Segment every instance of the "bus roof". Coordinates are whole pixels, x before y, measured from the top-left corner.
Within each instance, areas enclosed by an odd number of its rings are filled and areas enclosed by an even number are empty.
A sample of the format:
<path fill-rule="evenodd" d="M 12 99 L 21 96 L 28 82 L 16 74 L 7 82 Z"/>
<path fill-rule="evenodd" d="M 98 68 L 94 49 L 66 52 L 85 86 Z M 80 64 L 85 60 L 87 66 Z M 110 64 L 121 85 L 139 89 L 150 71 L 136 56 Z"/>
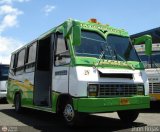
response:
<path fill-rule="evenodd" d="M 112 27 L 107 24 L 102 24 L 98 22 L 94 22 L 96 23 L 88 21 L 86 22 L 81 21 L 72 19 L 69 19 L 67 20 L 58 26 L 51 29 L 39 36 L 38 39 L 40 39 L 54 32 L 59 30 L 60 28 L 60 30 L 64 28 L 68 23 L 69 26 L 69 24 L 74 22 L 79 24 L 81 28 L 87 27 L 88 28 L 93 29 L 91 30 L 95 29 L 104 30 L 108 32 L 119 33 L 119 35 L 121 34 L 125 34 L 127 37 L 128 33 L 128 31 L 127 33 L 124 29 L 120 29 Z"/>
<path fill-rule="evenodd" d="M 39 36 L 39 37 L 32 41 L 20 48 L 13 52 L 12 54 L 26 47 L 34 42 L 38 40 L 40 40 L 55 32 L 62 32 L 63 34 L 64 30 L 68 30 L 69 25 L 70 26 L 73 26 L 75 23 L 79 25 L 82 29 L 88 29 L 92 31 L 95 30 L 99 30 L 103 32 L 111 33 L 120 35 L 129 37 L 128 32 L 127 33 L 124 29 L 120 29 L 112 27 L 107 24 L 102 24 L 98 22 L 94 23 L 89 21 L 85 22 L 80 21 L 71 19 L 69 19 L 67 20 L 58 26 L 57 26 L 53 28 L 52 28 L 46 32 Z"/>
<path fill-rule="evenodd" d="M 152 37 L 152 42 L 155 43 L 160 43 L 160 27 L 158 27 L 153 29 L 152 29 L 138 33 L 134 34 L 130 36 L 131 38 L 131 39 L 139 37 L 143 35 L 147 35 L 145 34 L 153 36 Z"/>

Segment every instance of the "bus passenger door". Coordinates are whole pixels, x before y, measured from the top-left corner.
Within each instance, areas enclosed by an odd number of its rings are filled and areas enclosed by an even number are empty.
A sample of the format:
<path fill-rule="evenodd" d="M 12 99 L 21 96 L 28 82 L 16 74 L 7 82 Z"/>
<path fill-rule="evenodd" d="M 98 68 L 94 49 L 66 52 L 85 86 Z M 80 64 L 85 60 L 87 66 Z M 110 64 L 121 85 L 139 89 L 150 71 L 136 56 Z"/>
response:
<path fill-rule="evenodd" d="M 38 43 L 36 66 L 35 75 L 35 80 L 34 97 L 34 105 L 42 106 L 47 107 L 51 107 L 51 85 L 52 79 L 51 81 L 52 73 L 52 59 L 51 55 L 53 50 L 52 49 L 51 36 L 47 36 L 49 37 L 42 38 Z"/>

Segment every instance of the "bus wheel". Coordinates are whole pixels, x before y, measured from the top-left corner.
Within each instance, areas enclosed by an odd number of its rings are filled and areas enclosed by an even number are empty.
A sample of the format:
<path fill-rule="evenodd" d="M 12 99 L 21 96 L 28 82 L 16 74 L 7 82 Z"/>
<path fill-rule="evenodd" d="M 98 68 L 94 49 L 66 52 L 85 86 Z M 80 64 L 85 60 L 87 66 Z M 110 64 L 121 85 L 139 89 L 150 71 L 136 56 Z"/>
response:
<path fill-rule="evenodd" d="M 15 97 L 15 103 L 14 101 L 15 105 L 15 111 L 18 113 L 20 113 L 22 108 L 21 107 L 21 95 L 20 94 L 16 94 Z"/>
<path fill-rule="evenodd" d="M 64 107 L 63 114 L 64 118 L 67 123 L 67 125 L 71 126 L 75 126 L 77 122 L 78 116 L 78 112 L 75 111 L 71 102 L 72 101 L 70 101 L 66 103 Z"/>
<path fill-rule="evenodd" d="M 137 118 L 139 114 L 139 112 L 135 110 L 127 110 L 123 111 L 119 111 L 117 112 L 120 119 L 124 122 L 128 124 L 134 123 L 132 122 L 135 121 Z"/>

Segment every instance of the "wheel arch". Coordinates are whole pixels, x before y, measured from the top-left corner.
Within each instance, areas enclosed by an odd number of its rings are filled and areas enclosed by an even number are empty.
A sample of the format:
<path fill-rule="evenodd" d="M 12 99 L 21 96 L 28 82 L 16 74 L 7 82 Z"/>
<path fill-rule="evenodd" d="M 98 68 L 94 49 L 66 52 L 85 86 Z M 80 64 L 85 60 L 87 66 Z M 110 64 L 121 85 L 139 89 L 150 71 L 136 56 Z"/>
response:
<path fill-rule="evenodd" d="M 69 94 L 60 94 L 58 97 L 56 105 L 56 113 L 59 113 L 61 110 L 63 106 L 63 104 L 67 103 L 65 102 L 69 100 L 72 101 L 72 96 Z"/>
<path fill-rule="evenodd" d="M 22 94 L 22 91 L 18 90 L 14 92 L 13 102 L 15 105 L 15 98 L 17 94 L 19 94 L 21 98 Z"/>

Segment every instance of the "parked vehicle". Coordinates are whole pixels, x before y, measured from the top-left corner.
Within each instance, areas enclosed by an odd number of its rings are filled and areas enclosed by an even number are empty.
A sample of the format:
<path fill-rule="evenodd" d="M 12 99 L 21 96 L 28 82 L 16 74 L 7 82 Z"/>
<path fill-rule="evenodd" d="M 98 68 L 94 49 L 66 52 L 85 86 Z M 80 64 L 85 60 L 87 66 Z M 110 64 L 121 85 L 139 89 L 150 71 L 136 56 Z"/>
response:
<path fill-rule="evenodd" d="M 153 40 L 152 49 L 152 55 L 148 56 L 145 55 L 145 47 L 142 43 L 142 45 L 136 45 L 135 47 L 137 51 L 140 58 L 144 64 L 145 68 L 149 81 L 149 94 L 151 98 L 151 101 L 160 101 L 160 27 L 158 28 L 152 29 L 147 31 L 135 34 L 130 37 L 133 38 L 138 37 L 145 34 L 148 34 L 152 36 L 152 42 Z"/>
<path fill-rule="evenodd" d="M 9 65 L 4 64 L 0 64 L 0 99 L 5 98 L 6 98 L 7 93 L 7 89 L 6 82 L 8 79 L 8 73 Z"/>
<path fill-rule="evenodd" d="M 88 113 L 111 112 L 117 111 L 119 116 L 124 122 L 129 123 L 133 122 L 138 116 L 139 112 L 137 111 L 140 109 L 149 108 L 150 104 L 150 99 L 148 95 L 149 91 L 149 85 L 146 73 L 135 49 L 130 40 L 128 33 L 122 29 L 117 29 L 107 25 L 100 24 L 96 19 L 92 19 L 88 22 L 83 22 L 69 19 L 62 24 L 50 30 L 39 37 L 38 38 L 12 53 L 9 74 L 7 99 L 11 103 L 15 103 L 15 111 L 20 112 L 24 106 L 25 107 L 57 113 L 64 116 L 65 121 L 70 125 L 74 125 L 79 118 L 79 113 Z M 146 35 L 135 39 L 134 45 L 145 41 L 147 47 L 146 54 L 151 55 L 151 37 Z"/>

